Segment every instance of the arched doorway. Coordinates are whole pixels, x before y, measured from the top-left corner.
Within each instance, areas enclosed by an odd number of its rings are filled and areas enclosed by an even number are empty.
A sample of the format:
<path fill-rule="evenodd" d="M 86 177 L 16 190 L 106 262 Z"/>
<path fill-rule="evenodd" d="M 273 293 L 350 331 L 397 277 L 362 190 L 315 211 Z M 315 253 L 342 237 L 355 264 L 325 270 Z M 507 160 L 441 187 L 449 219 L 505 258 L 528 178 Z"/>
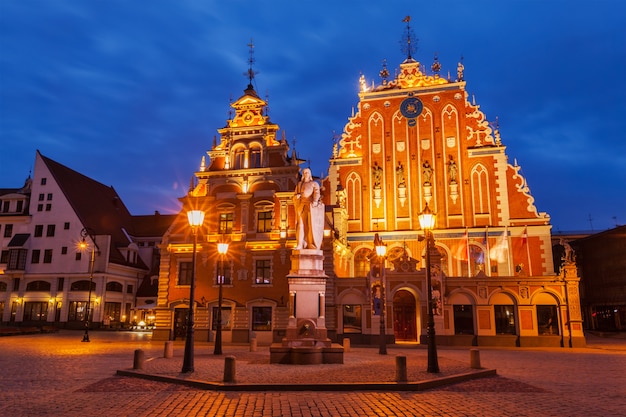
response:
<path fill-rule="evenodd" d="M 400 290 L 395 293 L 393 300 L 393 309 L 394 331 L 395 340 L 401 342 L 417 342 L 416 311 L 416 300 L 413 294 L 406 290 Z"/>

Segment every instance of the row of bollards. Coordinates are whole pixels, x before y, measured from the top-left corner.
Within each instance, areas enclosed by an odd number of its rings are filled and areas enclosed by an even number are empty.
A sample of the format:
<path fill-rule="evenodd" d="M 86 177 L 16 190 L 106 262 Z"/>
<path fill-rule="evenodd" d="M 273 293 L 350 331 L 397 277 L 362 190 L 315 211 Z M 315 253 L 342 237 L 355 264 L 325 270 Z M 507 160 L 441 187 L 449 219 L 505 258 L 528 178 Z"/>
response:
<path fill-rule="evenodd" d="M 233 356 L 226 356 L 224 366 L 224 382 L 229 383 L 234 383 L 236 379 L 236 358 Z M 396 382 L 404 383 L 408 382 L 407 365 L 406 356 L 396 356 Z M 145 357 L 144 350 L 138 349 L 134 351 L 133 369 L 140 370 L 144 369 Z M 478 349 L 470 349 L 470 368 L 475 369 L 481 369 L 480 358 L 480 353 Z M 166 341 L 164 348 L 164 358 L 173 358 L 173 341 Z M 344 337 L 344 352 L 350 352 L 350 340 Z M 254 353 L 257 349 L 256 339 L 251 339 L 250 351 Z"/>

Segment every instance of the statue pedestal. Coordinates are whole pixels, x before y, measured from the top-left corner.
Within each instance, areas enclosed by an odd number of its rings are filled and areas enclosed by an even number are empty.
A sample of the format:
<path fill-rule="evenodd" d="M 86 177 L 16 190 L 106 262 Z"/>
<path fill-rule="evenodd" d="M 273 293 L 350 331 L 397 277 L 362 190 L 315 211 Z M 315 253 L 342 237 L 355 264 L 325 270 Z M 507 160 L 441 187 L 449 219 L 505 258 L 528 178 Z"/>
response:
<path fill-rule="evenodd" d="M 286 336 L 281 343 L 273 344 L 270 348 L 270 363 L 300 364 L 343 363 L 343 347 L 337 344 L 333 344 L 327 336 L 327 330 L 325 326 L 325 301 L 326 281 L 327 277 L 323 269 L 324 256 L 322 250 L 305 249 L 292 251 L 291 262 L 292 267 L 288 276 L 290 303 L 290 315 L 286 332 Z"/>

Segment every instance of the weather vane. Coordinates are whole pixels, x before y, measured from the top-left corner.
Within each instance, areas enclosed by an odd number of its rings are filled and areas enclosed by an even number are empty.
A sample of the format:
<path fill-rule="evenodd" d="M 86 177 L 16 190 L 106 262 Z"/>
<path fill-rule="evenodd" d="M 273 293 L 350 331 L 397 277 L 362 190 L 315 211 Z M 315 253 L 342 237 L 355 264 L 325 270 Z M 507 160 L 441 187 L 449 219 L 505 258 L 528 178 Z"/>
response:
<path fill-rule="evenodd" d="M 405 33 L 402 39 L 402 52 L 407 55 L 407 60 L 411 60 L 413 55 L 416 50 L 416 46 L 413 41 L 418 42 L 410 26 L 410 22 L 411 18 L 410 16 L 406 16 L 402 21 L 407 24 Z"/>
<path fill-rule="evenodd" d="M 249 57 L 248 61 L 249 65 L 249 69 L 243 74 L 248 77 L 249 81 L 249 85 L 248 88 L 253 89 L 252 82 L 255 76 L 259 72 L 253 70 L 253 65 L 255 61 L 254 56 L 254 45 L 252 37 L 249 44 L 246 45 L 249 47 Z"/>

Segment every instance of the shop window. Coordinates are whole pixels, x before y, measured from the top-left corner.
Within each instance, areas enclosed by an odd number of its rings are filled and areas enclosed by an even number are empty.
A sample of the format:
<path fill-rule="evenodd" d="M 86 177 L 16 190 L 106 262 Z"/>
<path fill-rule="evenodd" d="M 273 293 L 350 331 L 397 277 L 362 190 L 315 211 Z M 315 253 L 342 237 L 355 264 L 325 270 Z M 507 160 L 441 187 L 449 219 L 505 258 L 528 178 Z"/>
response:
<path fill-rule="evenodd" d="M 455 334 L 460 335 L 474 335 L 473 305 L 454 305 L 453 308 L 454 320 Z"/>
<path fill-rule="evenodd" d="M 105 302 L 104 307 L 104 317 L 108 319 L 113 322 L 119 322 L 121 315 L 121 303 L 113 302 Z"/>
<path fill-rule="evenodd" d="M 231 330 L 232 322 L 232 312 L 231 307 L 224 307 L 223 305 L 222 310 L 222 330 Z M 212 330 L 217 330 L 217 326 L 218 306 L 213 307 L 212 314 Z"/>
<path fill-rule="evenodd" d="M 343 305 L 343 334 L 358 334 L 362 333 L 361 305 Z"/>
<path fill-rule="evenodd" d="M 272 307 L 260 307 L 252 307 L 252 331 L 272 331 Z"/>
<path fill-rule="evenodd" d="M 48 302 L 24 302 L 24 308 L 23 321 L 47 321 L 48 306 Z"/>
<path fill-rule="evenodd" d="M 508 334 L 515 335 L 516 333 L 515 306 L 511 305 L 495 305 L 494 310 L 496 334 Z"/>
<path fill-rule="evenodd" d="M 554 305 L 537 305 L 536 308 L 537 313 L 538 331 L 539 335 L 559 335 L 559 331 L 557 315 L 557 307 Z"/>
<path fill-rule="evenodd" d="M 80 322 L 85 320 L 87 312 L 87 301 L 73 301 L 69 303 L 68 310 L 68 321 Z M 90 321 L 93 317 L 93 308 L 89 308 Z"/>

